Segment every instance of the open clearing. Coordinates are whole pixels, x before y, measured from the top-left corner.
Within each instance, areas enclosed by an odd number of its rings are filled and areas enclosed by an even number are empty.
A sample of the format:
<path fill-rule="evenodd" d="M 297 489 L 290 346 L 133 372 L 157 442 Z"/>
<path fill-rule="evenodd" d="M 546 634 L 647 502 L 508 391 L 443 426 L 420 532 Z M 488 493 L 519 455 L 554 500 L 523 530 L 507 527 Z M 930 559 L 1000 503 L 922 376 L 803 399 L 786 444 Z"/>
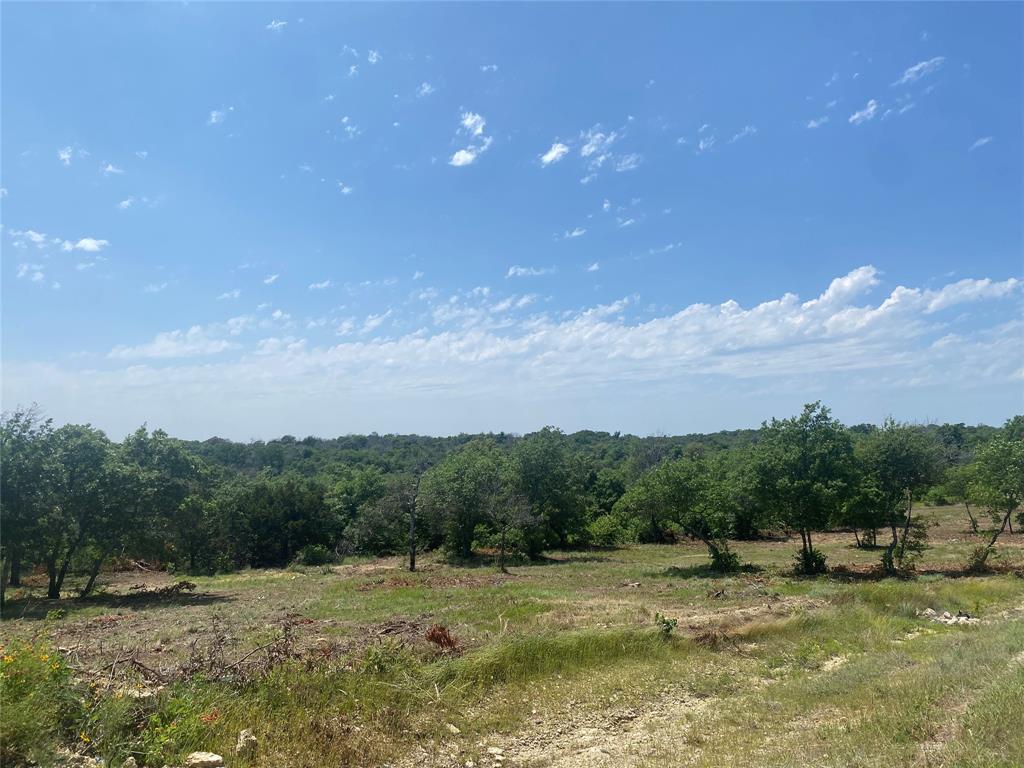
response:
<path fill-rule="evenodd" d="M 703 545 L 643 546 L 583 553 L 555 553 L 547 560 L 498 573 L 490 566 L 454 567 L 428 556 L 417 573 L 408 573 L 397 558 L 297 570 L 251 571 L 194 580 L 195 591 L 161 596 L 153 591 L 176 583 L 172 575 L 138 570 L 108 575 L 105 591 L 85 601 L 45 601 L 31 585 L 12 601 L 2 626 L 4 646 L 24 639 L 60 648 L 78 674 L 93 681 L 97 697 L 124 700 L 133 738 L 83 734 L 81 750 L 119 764 L 131 751 L 143 765 L 172 764 L 194 749 L 212 750 L 239 766 L 385 765 L 486 766 L 1024 766 L 1024 534 L 1006 535 L 991 575 L 966 577 L 958 571 L 977 539 L 966 532 L 962 507 L 926 509 L 932 543 L 914 580 L 877 579 L 869 572 L 880 551 L 855 549 L 851 533 L 822 534 L 818 540 L 835 571 L 825 578 L 798 578 L 788 575 L 798 540 L 739 542 L 734 547 L 753 570 L 719 578 L 705 573 Z M 926 608 L 977 617 L 977 623 L 949 626 L 917 615 Z M 252 728 L 260 744 L 253 757 L 235 758 L 234 741 L 242 728 Z M 424 637 L 432 625 L 446 626 L 458 645 L 447 651 Z M 657 613 L 679 620 L 670 638 L 662 638 L 654 622 Z M 97 716 L 96 730 L 115 727 Z"/>

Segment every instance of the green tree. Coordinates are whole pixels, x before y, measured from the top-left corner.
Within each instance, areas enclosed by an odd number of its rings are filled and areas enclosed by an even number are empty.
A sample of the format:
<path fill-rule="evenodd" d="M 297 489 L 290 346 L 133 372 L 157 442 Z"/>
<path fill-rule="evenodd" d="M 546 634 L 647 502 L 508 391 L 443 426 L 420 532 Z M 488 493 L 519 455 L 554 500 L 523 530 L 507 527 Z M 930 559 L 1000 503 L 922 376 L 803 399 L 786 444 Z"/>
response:
<path fill-rule="evenodd" d="M 865 438 L 858 453 L 857 462 L 875 493 L 881 520 L 890 529 L 891 539 L 882 555 L 882 564 L 887 574 L 894 574 L 911 564 L 913 560 L 926 547 L 926 529 L 913 515 L 914 502 L 931 485 L 940 480 L 943 461 L 941 444 L 921 428 L 895 422 L 890 418 L 885 421 L 882 427 Z"/>
<path fill-rule="evenodd" d="M 20 408 L 0 416 L 0 527 L 2 534 L 0 581 L 0 606 L 6 597 L 6 585 L 19 586 L 22 563 L 31 556 L 33 543 L 38 540 L 38 523 L 53 503 L 53 490 L 57 468 L 53 454 L 53 429 L 51 420 L 43 418 L 38 406 Z"/>
<path fill-rule="evenodd" d="M 799 416 L 763 423 L 756 453 L 756 471 L 759 491 L 768 511 L 787 526 L 800 532 L 802 545 L 798 558 L 798 571 L 805 573 L 821 572 L 825 567 L 825 558 L 813 548 L 812 532 L 824 529 L 840 508 L 848 492 L 852 455 L 851 438 L 841 423 L 831 417 L 829 409 L 818 402 L 806 405 Z"/>
<path fill-rule="evenodd" d="M 727 545 L 735 514 L 735 498 L 725 478 L 714 476 L 704 458 L 686 457 L 681 459 L 667 461 L 646 473 L 626 492 L 616 505 L 616 515 L 642 521 L 649 527 L 651 539 L 663 541 L 667 538 L 665 531 L 671 524 L 706 545 L 713 567 L 720 570 L 732 570 L 739 564 Z"/>
<path fill-rule="evenodd" d="M 472 442 L 445 458 L 441 463 L 425 473 L 420 484 L 418 501 L 426 517 L 432 519 L 435 527 L 441 531 L 444 546 L 450 555 L 466 559 L 472 556 L 474 538 L 479 525 L 492 525 L 494 513 L 503 500 L 513 489 L 514 477 L 508 455 L 492 440 L 480 439 Z"/>
<path fill-rule="evenodd" d="M 1010 439 L 999 435 L 978 451 L 975 463 L 971 488 L 973 497 L 989 511 L 994 527 L 988 543 L 975 554 L 972 560 L 972 568 L 982 570 L 999 537 L 1008 526 L 1011 515 L 1020 508 L 1024 495 L 1024 439 Z M 1024 523 L 1024 513 L 1019 513 L 1018 520 Z"/>
<path fill-rule="evenodd" d="M 548 547 L 565 548 L 579 542 L 574 540 L 586 524 L 586 505 L 583 490 L 583 468 L 576 455 L 570 452 L 567 440 L 561 431 L 552 427 L 546 428 L 526 436 L 512 450 L 518 477 L 518 491 L 529 503 L 535 516 L 541 521 L 544 528 L 544 544 Z"/>

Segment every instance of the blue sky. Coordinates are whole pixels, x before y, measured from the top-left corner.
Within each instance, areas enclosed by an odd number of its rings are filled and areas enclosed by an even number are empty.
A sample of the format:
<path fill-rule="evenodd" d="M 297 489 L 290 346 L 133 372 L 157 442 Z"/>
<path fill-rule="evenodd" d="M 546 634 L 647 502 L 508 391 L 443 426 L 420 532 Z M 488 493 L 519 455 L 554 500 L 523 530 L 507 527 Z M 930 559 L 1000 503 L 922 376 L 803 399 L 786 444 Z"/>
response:
<path fill-rule="evenodd" d="M 543 426 L 671 433 L 751 426 L 821 398 L 849 423 L 896 417 L 997 423 L 1022 408 L 1023 7 L 1019 4 L 558 4 L 4 4 L 2 20 L 3 405 L 37 401 L 58 420 L 90 421 L 119 435 L 144 421 L 183 436 L 270 437 L 285 433 L 526 431 Z"/>

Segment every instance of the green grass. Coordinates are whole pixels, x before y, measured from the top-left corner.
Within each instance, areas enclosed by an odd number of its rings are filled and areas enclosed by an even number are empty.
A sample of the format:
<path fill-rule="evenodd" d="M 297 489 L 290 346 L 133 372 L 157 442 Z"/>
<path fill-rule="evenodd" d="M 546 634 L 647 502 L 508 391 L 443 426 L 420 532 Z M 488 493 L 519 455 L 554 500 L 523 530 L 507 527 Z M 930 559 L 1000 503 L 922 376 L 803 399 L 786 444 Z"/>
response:
<path fill-rule="evenodd" d="M 793 541 L 739 542 L 734 548 L 758 570 L 720 577 L 699 570 L 707 555 L 699 545 L 643 546 L 589 553 L 554 553 L 542 564 L 516 565 L 506 577 L 487 567 L 451 566 L 428 554 L 418 574 L 404 572 L 400 560 L 354 562 L 331 570 L 251 571 L 197 579 L 199 596 L 147 603 L 124 597 L 135 573 L 94 601 L 62 601 L 65 618 L 42 620 L 52 605 L 27 599 L 15 603 L 0 628 L 6 648 L 20 647 L 18 665 L 36 665 L 58 645 L 80 648 L 74 666 L 97 669 L 125 648 L 140 648 L 147 662 L 168 667 L 181 663 L 193 641 L 203 648 L 221 631 L 229 638 L 227 658 L 236 658 L 277 636 L 287 618 L 300 648 L 335 642 L 339 651 L 327 659 L 288 662 L 252 679 L 216 682 L 197 677 L 168 686 L 148 705 L 102 685 L 92 690 L 58 657 L 61 675 L 27 674 L 3 677 L 2 764 L 52 764 L 59 743 L 119 763 L 131 753 L 144 765 L 178 764 L 190 750 L 205 749 L 231 756 L 239 729 L 252 728 L 262 744 L 254 760 L 230 762 L 243 768 L 278 766 L 484 763 L 485 745 L 504 744 L 512 757 L 527 733 L 553 755 L 579 733 L 611 733 L 607 745 L 621 764 L 658 766 L 756 764 L 770 766 L 1007 766 L 1024 764 L 1024 626 L 1024 580 L 1009 573 L 964 578 L 953 569 L 975 543 L 954 508 L 929 512 L 938 523 L 918 578 L 904 580 L 864 578 L 880 552 L 854 548 L 850 534 L 821 535 L 830 563 L 859 570 L 860 576 L 792 577 Z M 461 643 L 458 655 L 443 655 L 423 640 L 422 631 L 432 624 L 445 624 Z M 918 617 L 923 608 L 979 615 L 981 625 L 946 627 Z M 655 628 L 655 613 L 679 619 L 678 629 L 667 642 Z M 1022 562 L 1024 536 L 1007 539 L 1003 563 Z M 409 632 L 392 636 L 383 632 L 398 616 L 408 621 Z M 631 726 L 618 725 L 614 715 L 627 708 L 641 714 Z M 648 731 L 652 740 L 644 748 L 618 738 Z"/>

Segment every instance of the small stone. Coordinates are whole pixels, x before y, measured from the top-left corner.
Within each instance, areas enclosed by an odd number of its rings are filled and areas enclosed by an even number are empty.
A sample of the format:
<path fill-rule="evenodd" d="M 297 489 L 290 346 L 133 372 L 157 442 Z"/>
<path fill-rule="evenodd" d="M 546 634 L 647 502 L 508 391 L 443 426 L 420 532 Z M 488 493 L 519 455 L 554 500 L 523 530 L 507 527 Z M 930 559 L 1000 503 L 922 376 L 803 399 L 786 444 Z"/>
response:
<path fill-rule="evenodd" d="M 942 614 L 942 618 L 945 620 L 948 620 L 952 618 L 951 613 L 947 611 Z"/>
<path fill-rule="evenodd" d="M 211 752 L 200 752 L 190 753 L 185 760 L 185 768 L 221 768 L 224 763 L 222 756 Z"/>
<path fill-rule="evenodd" d="M 448 729 L 452 734 L 457 735 L 461 733 L 461 730 L 456 726 L 454 724 L 448 723 L 447 726 Z"/>
<path fill-rule="evenodd" d="M 136 759 L 132 756 L 129 756 L 122 764 L 121 768 L 138 768 Z"/>
<path fill-rule="evenodd" d="M 257 749 L 258 741 L 250 729 L 244 729 L 239 734 L 236 745 L 236 755 L 243 757 L 250 757 L 254 755 Z"/>
<path fill-rule="evenodd" d="M 503 755 L 503 749 L 498 747 L 488 747 L 487 750 L 488 754 L 493 755 Z"/>

